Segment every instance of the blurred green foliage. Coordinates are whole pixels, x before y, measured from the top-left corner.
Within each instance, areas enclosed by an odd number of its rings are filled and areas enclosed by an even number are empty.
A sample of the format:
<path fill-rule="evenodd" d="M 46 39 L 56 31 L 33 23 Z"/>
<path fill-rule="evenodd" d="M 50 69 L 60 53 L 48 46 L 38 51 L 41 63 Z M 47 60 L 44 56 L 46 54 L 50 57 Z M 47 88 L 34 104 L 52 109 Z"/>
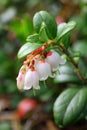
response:
<path fill-rule="evenodd" d="M 9 122 L 0 122 L 0 130 L 12 130 L 11 126 Z"/>
<path fill-rule="evenodd" d="M 16 82 L 16 78 L 18 74 L 19 69 L 22 63 L 22 60 L 19 61 L 17 58 L 17 53 L 21 45 L 25 43 L 27 35 L 28 37 L 29 35 L 34 33 L 32 24 L 32 20 L 31 20 L 33 15 L 36 11 L 41 9 L 41 8 L 45 9 L 50 9 L 49 6 L 54 6 L 51 4 L 55 3 L 53 4 L 57 3 L 51 0 L 50 2 L 49 2 L 45 0 L 44 2 L 41 0 L 35 0 L 37 1 L 31 0 L 22 0 L 24 1 L 18 0 L 6 0 L 2 1 L 0 0 L 0 13 L 1 11 L 0 18 L 0 94 L 1 96 L 7 94 L 11 96 L 13 98 L 9 99 L 11 100 L 11 108 L 13 109 L 17 108 L 17 105 L 20 100 L 26 97 L 32 97 L 34 96 L 32 91 L 28 92 L 21 92 L 17 89 Z M 51 90 L 50 89 L 46 89 L 48 90 L 47 93 Z M 37 99 L 39 94 L 38 95 L 37 93 Z M 59 7 L 60 6 L 56 7 L 59 8 Z M 49 97 L 48 95 L 47 98 Z M 41 91 L 39 92 L 41 93 Z"/>
<path fill-rule="evenodd" d="M 33 92 L 32 90 L 28 91 L 22 91 L 22 92 L 17 89 L 16 82 L 16 78 L 18 74 L 19 69 L 22 63 L 22 60 L 18 60 L 17 57 L 17 53 L 22 44 L 24 44 L 26 40 L 26 37 L 34 33 L 32 22 L 32 18 L 35 12 L 43 9 L 48 11 L 52 13 L 55 17 L 56 18 L 60 16 L 67 22 L 70 18 L 71 19 L 77 22 L 77 26 L 75 30 L 75 31 L 72 32 L 72 37 L 70 42 L 71 50 L 69 50 L 72 55 L 73 58 L 78 59 L 79 65 L 83 73 L 87 78 L 87 74 L 84 72 L 87 72 L 87 66 L 86 68 L 87 60 L 87 2 L 84 0 L 77 0 L 77 3 L 75 0 L 69 1 L 70 0 L 65 0 L 65 2 L 62 0 L 49 0 L 51 1 L 43 0 L 14 0 L 0 0 L 0 96 L 5 95 L 10 95 L 10 109 L 17 109 L 17 106 L 20 100 L 27 97 L 34 97 Z M 47 86 L 45 89 L 43 83 L 41 83 L 41 90 L 37 91 L 36 90 L 36 94 L 35 98 L 40 101 L 45 102 L 49 102 L 49 104 L 46 104 L 47 111 L 49 108 L 52 113 L 52 105 L 56 98 L 63 89 L 70 86 L 70 83 L 79 84 L 80 84 L 80 82 L 76 75 L 73 71 L 73 67 L 68 63 L 65 64 L 67 65 L 59 67 L 59 71 L 54 80 L 50 79 L 46 82 Z M 0 130 L 4 130 L 5 129 L 9 130 L 11 129 L 8 123 L 5 123 L 4 125 L 0 123 Z M 77 8 L 73 11 L 67 9 L 72 3 L 72 6 Z M 67 14 L 68 10 L 70 14 Z M 66 13 L 65 15 L 64 12 L 66 12 Z M 66 9 L 64 7 L 66 6 Z"/>

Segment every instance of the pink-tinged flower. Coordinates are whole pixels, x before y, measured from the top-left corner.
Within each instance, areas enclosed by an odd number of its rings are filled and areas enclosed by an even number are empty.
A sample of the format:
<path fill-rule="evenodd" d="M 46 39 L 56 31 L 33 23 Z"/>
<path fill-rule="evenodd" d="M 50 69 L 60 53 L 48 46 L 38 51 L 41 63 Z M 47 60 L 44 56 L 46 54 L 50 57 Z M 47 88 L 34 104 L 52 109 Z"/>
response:
<path fill-rule="evenodd" d="M 17 86 L 19 89 L 23 89 L 24 85 L 24 81 L 26 72 L 22 70 L 20 70 L 20 71 L 17 78 Z"/>
<path fill-rule="evenodd" d="M 35 89 L 39 89 L 40 88 L 39 85 L 39 76 L 36 70 L 32 69 L 34 70 L 30 69 L 29 69 L 26 74 L 24 84 L 24 89 L 27 90 L 32 88 L 33 87 Z"/>
<path fill-rule="evenodd" d="M 17 86 L 19 89 L 23 89 L 24 87 L 24 82 L 26 73 L 28 69 L 28 67 L 24 65 L 20 68 L 18 76 L 16 79 L 17 81 Z"/>
<path fill-rule="evenodd" d="M 61 58 L 61 57 L 57 52 L 53 51 L 52 51 L 48 53 L 46 57 L 46 61 L 51 65 L 51 68 L 53 72 L 57 70 L 58 69 L 58 65 L 61 64 L 65 64 L 66 60 Z"/>
<path fill-rule="evenodd" d="M 35 65 L 35 68 L 37 71 L 39 75 L 39 80 L 41 81 L 46 80 L 49 76 L 52 77 L 51 71 L 51 67 L 50 66 L 45 60 L 40 60 L 42 61 L 38 61 Z"/>

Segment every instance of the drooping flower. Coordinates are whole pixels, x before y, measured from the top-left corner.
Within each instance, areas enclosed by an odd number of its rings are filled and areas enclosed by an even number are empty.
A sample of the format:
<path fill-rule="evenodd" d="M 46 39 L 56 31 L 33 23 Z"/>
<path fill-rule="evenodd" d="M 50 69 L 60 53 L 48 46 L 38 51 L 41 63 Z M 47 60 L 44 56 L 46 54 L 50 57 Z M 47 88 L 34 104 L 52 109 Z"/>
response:
<path fill-rule="evenodd" d="M 45 80 L 50 76 L 51 77 L 52 76 L 51 72 L 51 68 L 49 64 L 44 60 L 42 60 L 38 61 L 35 65 L 35 68 L 37 71 L 39 75 L 39 80 L 41 81 Z"/>
<path fill-rule="evenodd" d="M 51 65 L 51 68 L 53 72 L 57 70 L 59 66 L 59 64 L 65 64 L 65 59 L 62 59 L 60 55 L 56 52 L 55 51 L 52 51 L 48 52 L 48 53 L 46 57 L 46 61 Z"/>
<path fill-rule="evenodd" d="M 17 86 L 19 89 L 23 89 L 24 87 L 24 82 L 27 69 L 25 66 L 22 66 L 20 69 L 18 76 L 16 79 L 17 81 Z"/>
<path fill-rule="evenodd" d="M 27 90 L 32 88 L 33 87 L 35 89 L 39 89 L 40 88 L 39 83 L 39 76 L 36 70 L 34 69 L 29 69 L 26 74 L 24 84 L 24 89 Z"/>

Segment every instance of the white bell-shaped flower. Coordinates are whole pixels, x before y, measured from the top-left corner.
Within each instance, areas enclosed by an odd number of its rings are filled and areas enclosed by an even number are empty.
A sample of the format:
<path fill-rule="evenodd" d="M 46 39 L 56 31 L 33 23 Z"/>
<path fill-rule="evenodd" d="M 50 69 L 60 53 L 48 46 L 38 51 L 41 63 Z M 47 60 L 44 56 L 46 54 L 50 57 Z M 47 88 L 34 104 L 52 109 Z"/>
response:
<path fill-rule="evenodd" d="M 59 66 L 57 65 L 61 64 L 65 64 L 66 60 L 61 58 L 61 57 L 57 52 L 53 51 L 50 52 L 49 51 L 46 57 L 46 61 L 51 65 L 51 68 L 53 72 L 57 70 Z"/>
<path fill-rule="evenodd" d="M 46 80 L 49 76 L 52 77 L 51 71 L 51 67 L 45 60 L 41 60 L 37 62 L 36 61 L 35 68 L 37 71 L 39 75 L 39 80 L 41 81 Z"/>
<path fill-rule="evenodd" d="M 25 78 L 24 87 L 25 90 L 31 89 L 33 87 L 35 89 L 39 89 L 40 88 L 39 85 L 39 76 L 36 70 L 32 69 L 34 70 L 30 69 L 29 69 L 26 74 Z"/>
<path fill-rule="evenodd" d="M 25 76 L 26 72 L 22 70 L 21 70 L 18 75 L 17 80 L 17 86 L 19 89 L 23 89 L 24 85 Z"/>
<path fill-rule="evenodd" d="M 28 67 L 25 65 L 24 65 L 20 68 L 18 76 L 16 79 L 17 81 L 17 86 L 19 89 L 23 89 L 24 87 L 24 83 L 25 77 Z"/>

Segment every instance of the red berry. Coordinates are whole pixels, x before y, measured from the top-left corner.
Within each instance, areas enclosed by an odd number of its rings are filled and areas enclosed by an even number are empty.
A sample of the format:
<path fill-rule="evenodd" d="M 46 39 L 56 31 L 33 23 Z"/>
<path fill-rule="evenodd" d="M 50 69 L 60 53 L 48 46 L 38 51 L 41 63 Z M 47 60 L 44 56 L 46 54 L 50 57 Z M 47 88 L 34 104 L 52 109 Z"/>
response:
<path fill-rule="evenodd" d="M 21 101 L 20 102 L 18 105 L 18 116 L 20 119 L 25 117 L 27 113 L 36 108 L 37 105 L 37 101 L 33 99 L 27 99 L 29 98 L 25 99 Z"/>

